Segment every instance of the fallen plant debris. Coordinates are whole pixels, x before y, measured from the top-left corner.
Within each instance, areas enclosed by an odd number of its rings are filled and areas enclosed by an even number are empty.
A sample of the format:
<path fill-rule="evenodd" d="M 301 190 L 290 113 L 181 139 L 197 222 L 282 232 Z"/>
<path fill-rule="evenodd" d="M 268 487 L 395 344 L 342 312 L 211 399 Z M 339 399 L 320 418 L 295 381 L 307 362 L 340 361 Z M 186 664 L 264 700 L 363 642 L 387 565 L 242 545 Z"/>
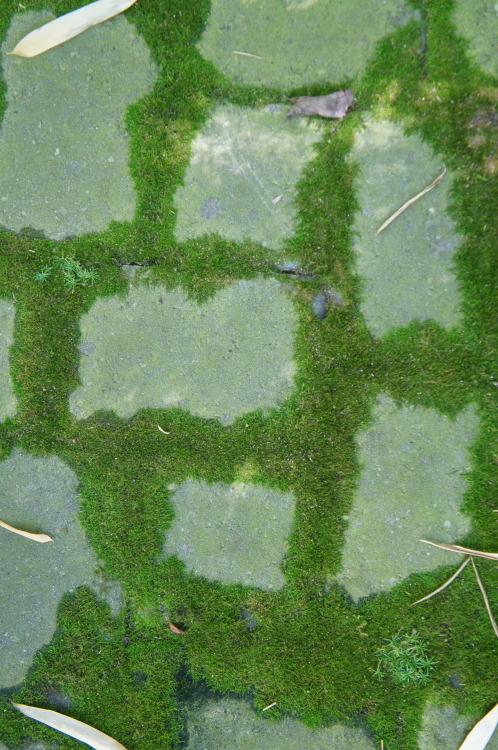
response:
<path fill-rule="evenodd" d="M 498 723 L 498 704 L 496 704 L 473 728 L 467 736 L 459 750 L 484 750 L 492 736 Z"/>
<path fill-rule="evenodd" d="M 168 624 L 170 629 L 173 633 L 183 635 L 187 632 L 183 630 L 174 625 L 170 620 L 168 620 Z"/>
<path fill-rule="evenodd" d="M 36 56 L 77 36 L 93 26 L 101 23 L 128 9 L 137 0 L 96 0 L 96 1 L 57 18 L 38 28 L 23 37 L 10 54 L 28 58 Z"/>
<path fill-rule="evenodd" d="M 24 715 L 74 738 L 92 747 L 96 750 L 126 750 L 123 745 L 104 733 L 80 721 L 54 711 L 26 705 L 14 703 L 12 705 L 20 711 Z"/>
<path fill-rule="evenodd" d="M 54 541 L 49 535 L 41 533 L 32 533 L 21 530 L 14 527 L 0 520 L 0 527 L 4 528 L 7 530 L 24 537 L 40 543 L 45 543 Z"/>
<path fill-rule="evenodd" d="M 473 557 L 482 557 L 487 559 L 498 560 L 498 553 L 489 553 L 481 551 L 450 544 L 438 543 L 426 540 L 419 540 L 436 547 L 462 554 L 467 554 L 468 556 L 453 575 L 444 583 L 431 593 L 413 603 L 413 605 L 420 603 L 430 598 L 444 589 L 453 582 L 470 561 L 473 567 L 477 582 L 483 598 L 489 618 L 496 636 L 498 637 L 498 626 L 492 613 L 487 594 L 483 585 L 476 566 Z"/>
<path fill-rule="evenodd" d="M 321 96 L 303 96 L 292 100 L 294 105 L 287 114 L 288 117 L 297 116 L 312 116 L 316 115 L 328 118 L 333 118 L 342 119 L 354 102 L 354 98 L 352 89 L 348 89 Z"/>
<path fill-rule="evenodd" d="M 443 171 L 428 185 L 413 197 L 407 201 L 385 221 L 383 223 L 378 229 L 376 234 L 380 233 L 386 228 L 402 213 L 411 205 L 433 189 L 442 179 L 447 171 L 445 166 L 443 163 Z"/>

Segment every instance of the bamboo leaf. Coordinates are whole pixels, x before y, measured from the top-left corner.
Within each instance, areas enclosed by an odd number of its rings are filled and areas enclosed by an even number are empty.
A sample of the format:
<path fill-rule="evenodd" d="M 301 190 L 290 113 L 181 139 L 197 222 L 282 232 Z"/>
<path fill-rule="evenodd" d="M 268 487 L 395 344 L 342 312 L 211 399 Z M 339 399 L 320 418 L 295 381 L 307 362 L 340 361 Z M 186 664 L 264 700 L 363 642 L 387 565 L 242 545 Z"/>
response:
<path fill-rule="evenodd" d="M 10 54 L 28 58 L 34 57 L 75 37 L 91 27 L 109 19 L 129 8 L 137 0 L 98 0 L 76 10 L 59 17 L 52 21 L 31 32 L 21 40 Z"/>
<path fill-rule="evenodd" d="M 174 625 L 170 620 L 168 620 L 168 624 L 171 631 L 176 634 L 181 634 L 181 635 L 185 634 L 186 631 L 183 630 Z"/>
<path fill-rule="evenodd" d="M 482 551 L 467 548 L 456 545 L 437 543 L 423 539 L 419 541 L 421 541 L 436 547 L 447 550 L 456 552 L 462 554 L 481 557 L 498 561 L 498 553 L 490 553 Z"/>
<path fill-rule="evenodd" d="M 27 717 L 34 719 L 78 740 L 92 747 L 96 750 L 126 750 L 122 744 L 100 731 L 80 721 L 54 711 L 21 704 L 12 703 L 16 708 Z"/>
<path fill-rule="evenodd" d="M 435 590 L 430 593 L 422 598 L 412 603 L 412 606 L 416 604 L 420 603 L 430 598 L 443 590 L 452 583 L 459 574 L 465 568 L 472 558 L 469 555 L 464 561 L 457 570 L 448 580 Z"/>
<path fill-rule="evenodd" d="M 495 730 L 498 723 L 498 704 L 490 711 L 478 722 L 467 736 L 459 750 L 484 750 Z"/>
<path fill-rule="evenodd" d="M 478 584 L 481 591 L 488 614 L 489 617 L 496 636 L 498 637 L 498 627 L 492 613 L 487 595 L 485 590 L 473 559 L 472 558 L 472 563 Z"/>
<path fill-rule="evenodd" d="M 21 530 L 14 527 L 0 520 L 0 526 L 7 530 L 32 540 L 40 543 L 53 542 L 53 539 L 49 535 L 45 534 L 32 533 Z"/>

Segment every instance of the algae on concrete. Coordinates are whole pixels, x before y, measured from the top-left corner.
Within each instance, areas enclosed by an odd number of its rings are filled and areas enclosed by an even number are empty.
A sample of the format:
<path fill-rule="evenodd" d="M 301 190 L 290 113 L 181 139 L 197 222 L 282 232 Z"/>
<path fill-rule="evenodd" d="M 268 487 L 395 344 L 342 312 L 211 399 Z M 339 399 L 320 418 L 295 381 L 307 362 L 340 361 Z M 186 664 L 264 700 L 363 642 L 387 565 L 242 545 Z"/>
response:
<path fill-rule="evenodd" d="M 202 55 L 211 61 L 226 75 L 234 81 L 246 85 L 262 85 L 290 89 L 317 82 L 337 83 L 358 75 L 373 55 L 377 42 L 413 17 L 418 17 L 404 0 L 350 0 L 346 2 L 332 2 L 325 0 L 213 0 L 209 19 L 198 47 Z M 260 59 L 236 54 L 242 52 L 258 55 Z"/>
<path fill-rule="evenodd" d="M 455 0 L 454 21 L 458 32 L 469 42 L 471 55 L 484 71 L 494 76 L 498 75 L 498 48 L 497 44 L 498 32 L 498 3 L 494 0 L 482 0 L 471 2 L 467 0 Z"/>
<path fill-rule="evenodd" d="M 468 716 L 462 716 L 458 714 L 454 706 L 442 706 L 429 702 L 425 705 L 422 721 L 422 727 L 418 735 L 418 744 L 419 750 L 458 750 L 468 733 L 481 717 L 470 720 Z M 498 750 L 498 732 L 496 730 L 486 746 L 486 750 Z"/>
<path fill-rule="evenodd" d="M 446 329 L 457 325 L 461 322 L 460 295 L 454 270 L 453 255 L 459 246 L 460 238 L 447 211 L 451 178 L 448 173 L 432 191 L 412 205 L 381 233 L 376 235 L 377 228 L 403 204 L 430 183 L 443 169 L 443 162 L 415 135 L 406 136 L 399 125 L 386 120 L 380 121 L 370 119 L 357 131 L 350 159 L 359 165 L 360 172 L 357 178 L 357 194 L 360 210 L 355 217 L 355 229 L 358 235 L 355 240 L 356 268 L 362 282 L 361 310 L 371 333 L 375 336 L 382 336 L 394 327 L 404 326 L 415 320 L 424 321 L 431 318 Z"/>
<path fill-rule="evenodd" d="M 13 338 L 15 315 L 14 304 L 0 299 L 0 421 L 8 417 L 12 417 L 16 414 L 17 400 L 12 385 L 10 374 L 9 349 L 13 342 Z"/>
<path fill-rule="evenodd" d="M 99 591 L 101 582 L 96 575 L 97 563 L 78 519 L 77 477 L 72 470 L 56 457 L 38 458 L 16 448 L 8 459 L 0 463 L 0 519 L 17 528 L 50 534 L 54 542 L 39 544 L 1 528 L 0 561 L 1 576 L 0 585 L 0 689 L 14 686 L 22 681 L 36 651 L 50 641 L 56 626 L 56 611 L 63 594 L 86 584 Z"/>
<path fill-rule="evenodd" d="M 374 745 L 363 729 L 337 725 L 325 728 L 311 729 L 295 719 L 286 717 L 278 721 L 270 721 L 255 713 L 246 701 L 232 698 L 224 698 L 220 700 L 213 700 L 187 707 L 188 750 L 263 750 L 305 750 L 375 750 Z"/>
<path fill-rule="evenodd" d="M 7 107 L 0 132 L 0 224 L 16 232 L 29 227 L 53 239 L 102 231 L 113 221 L 131 221 L 134 216 L 136 198 L 128 167 L 128 141 L 124 121 L 126 109 L 151 89 L 156 73 L 147 45 L 124 17 L 117 17 L 93 28 L 64 44 L 32 59 L 2 54 L 3 71 L 7 87 Z M 48 12 L 25 12 L 14 16 L 7 37 L 2 46 L 2 53 L 9 52 L 24 35 L 53 17 Z"/>
<path fill-rule="evenodd" d="M 477 432 L 478 420 L 475 407 L 469 405 L 453 421 L 431 409 L 408 406 L 398 407 L 390 397 L 381 394 L 373 411 L 371 426 L 356 436 L 361 471 L 351 511 L 347 517 L 348 523 L 343 551 L 342 568 L 336 579 L 355 601 L 370 594 L 388 590 L 414 572 L 433 570 L 442 565 L 459 564 L 453 553 L 431 547 L 418 541 L 423 538 L 433 541 L 453 543 L 465 536 L 470 528 L 470 519 L 459 510 L 467 484 L 465 474 L 469 469 L 469 449 Z"/>
<path fill-rule="evenodd" d="M 177 212 L 176 236 L 181 241 L 213 232 L 229 240 L 241 241 L 250 239 L 268 247 L 279 249 L 285 239 L 293 235 L 296 218 L 295 196 L 297 183 L 307 162 L 314 157 L 313 145 L 321 138 L 319 124 L 304 118 L 287 118 L 284 109 L 278 105 L 271 105 L 261 110 L 225 105 L 216 108 L 211 118 L 196 137 L 192 145 L 192 156 L 184 178 L 184 186 L 178 189 L 174 199 Z"/>
<path fill-rule="evenodd" d="M 190 479 L 175 488 L 172 497 L 175 513 L 175 519 L 167 534 L 164 552 L 165 556 L 176 555 L 186 564 L 187 569 L 195 574 L 227 584 L 240 584 L 259 587 L 264 590 L 278 590 L 286 584 L 281 568 L 281 564 L 287 549 L 287 538 L 290 533 L 293 520 L 295 503 L 291 494 L 268 489 L 260 485 L 237 482 L 230 485 L 220 483 L 210 484 Z"/>
<path fill-rule="evenodd" d="M 118 416 L 127 418 L 146 407 L 164 408 L 178 406 L 202 417 L 215 418 L 227 423 L 246 412 L 277 407 L 290 393 L 294 383 L 293 345 L 297 319 L 291 298 L 276 279 L 238 281 L 217 292 L 213 298 L 201 304 L 191 299 L 180 289 L 169 291 L 160 286 L 131 285 L 127 296 L 98 299 L 81 321 L 81 357 L 79 373 L 82 384 L 70 396 L 70 410 L 79 418 L 85 418 L 98 409 L 114 410 Z"/>

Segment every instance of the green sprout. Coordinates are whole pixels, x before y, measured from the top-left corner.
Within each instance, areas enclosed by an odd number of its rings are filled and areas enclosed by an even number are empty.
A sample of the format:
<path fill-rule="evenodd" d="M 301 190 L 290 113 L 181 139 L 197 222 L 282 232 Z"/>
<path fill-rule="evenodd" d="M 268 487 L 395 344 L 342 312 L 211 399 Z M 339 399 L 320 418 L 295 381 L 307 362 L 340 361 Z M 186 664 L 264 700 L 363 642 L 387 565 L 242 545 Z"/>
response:
<path fill-rule="evenodd" d="M 430 672 L 434 669 L 434 660 L 428 657 L 424 644 L 415 631 L 411 634 L 403 634 L 399 633 L 386 640 L 386 645 L 377 650 L 378 664 L 374 674 L 380 679 L 386 675 L 398 682 L 406 685 L 411 682 L 420 682 L 424 683 L 428 681 Z"/>
<path fill-rule="evenodd" d="M 53 270 L 51 266 L 44 266 L 39 272 L 35 273 L 34 277 L 36 281 L 41 282 L 42 282 L 46 281 L 49 277 L 52 271 Z"/>
<path fill-rule="evenodd" d="M 60 267 L 66 288 L 72 293 L 77 286 L 85 286 L 92 285 L 98 278 L 96 271 L 92 269 L 85 269 L 80 262 L 71 257 L 56 257 L 56 264 Z"/>

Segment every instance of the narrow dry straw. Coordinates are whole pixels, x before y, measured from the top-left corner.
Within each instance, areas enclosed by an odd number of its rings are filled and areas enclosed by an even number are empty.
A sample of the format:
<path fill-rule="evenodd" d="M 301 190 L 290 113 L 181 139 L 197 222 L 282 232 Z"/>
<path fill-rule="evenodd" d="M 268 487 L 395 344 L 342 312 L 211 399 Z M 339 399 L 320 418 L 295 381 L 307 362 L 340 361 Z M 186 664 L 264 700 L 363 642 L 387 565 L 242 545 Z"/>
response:
<path fill-rule="evenodd" d="M 378 228 L 376 234 L 378 234 L 386 228 L 403 212 L 411 205 L 430 191 L 441 181 L 447 171 L 445 166 L 443 163 L 443 172 L 435 178 L 432 182 L 416 195 L 407 201 Z"/>

